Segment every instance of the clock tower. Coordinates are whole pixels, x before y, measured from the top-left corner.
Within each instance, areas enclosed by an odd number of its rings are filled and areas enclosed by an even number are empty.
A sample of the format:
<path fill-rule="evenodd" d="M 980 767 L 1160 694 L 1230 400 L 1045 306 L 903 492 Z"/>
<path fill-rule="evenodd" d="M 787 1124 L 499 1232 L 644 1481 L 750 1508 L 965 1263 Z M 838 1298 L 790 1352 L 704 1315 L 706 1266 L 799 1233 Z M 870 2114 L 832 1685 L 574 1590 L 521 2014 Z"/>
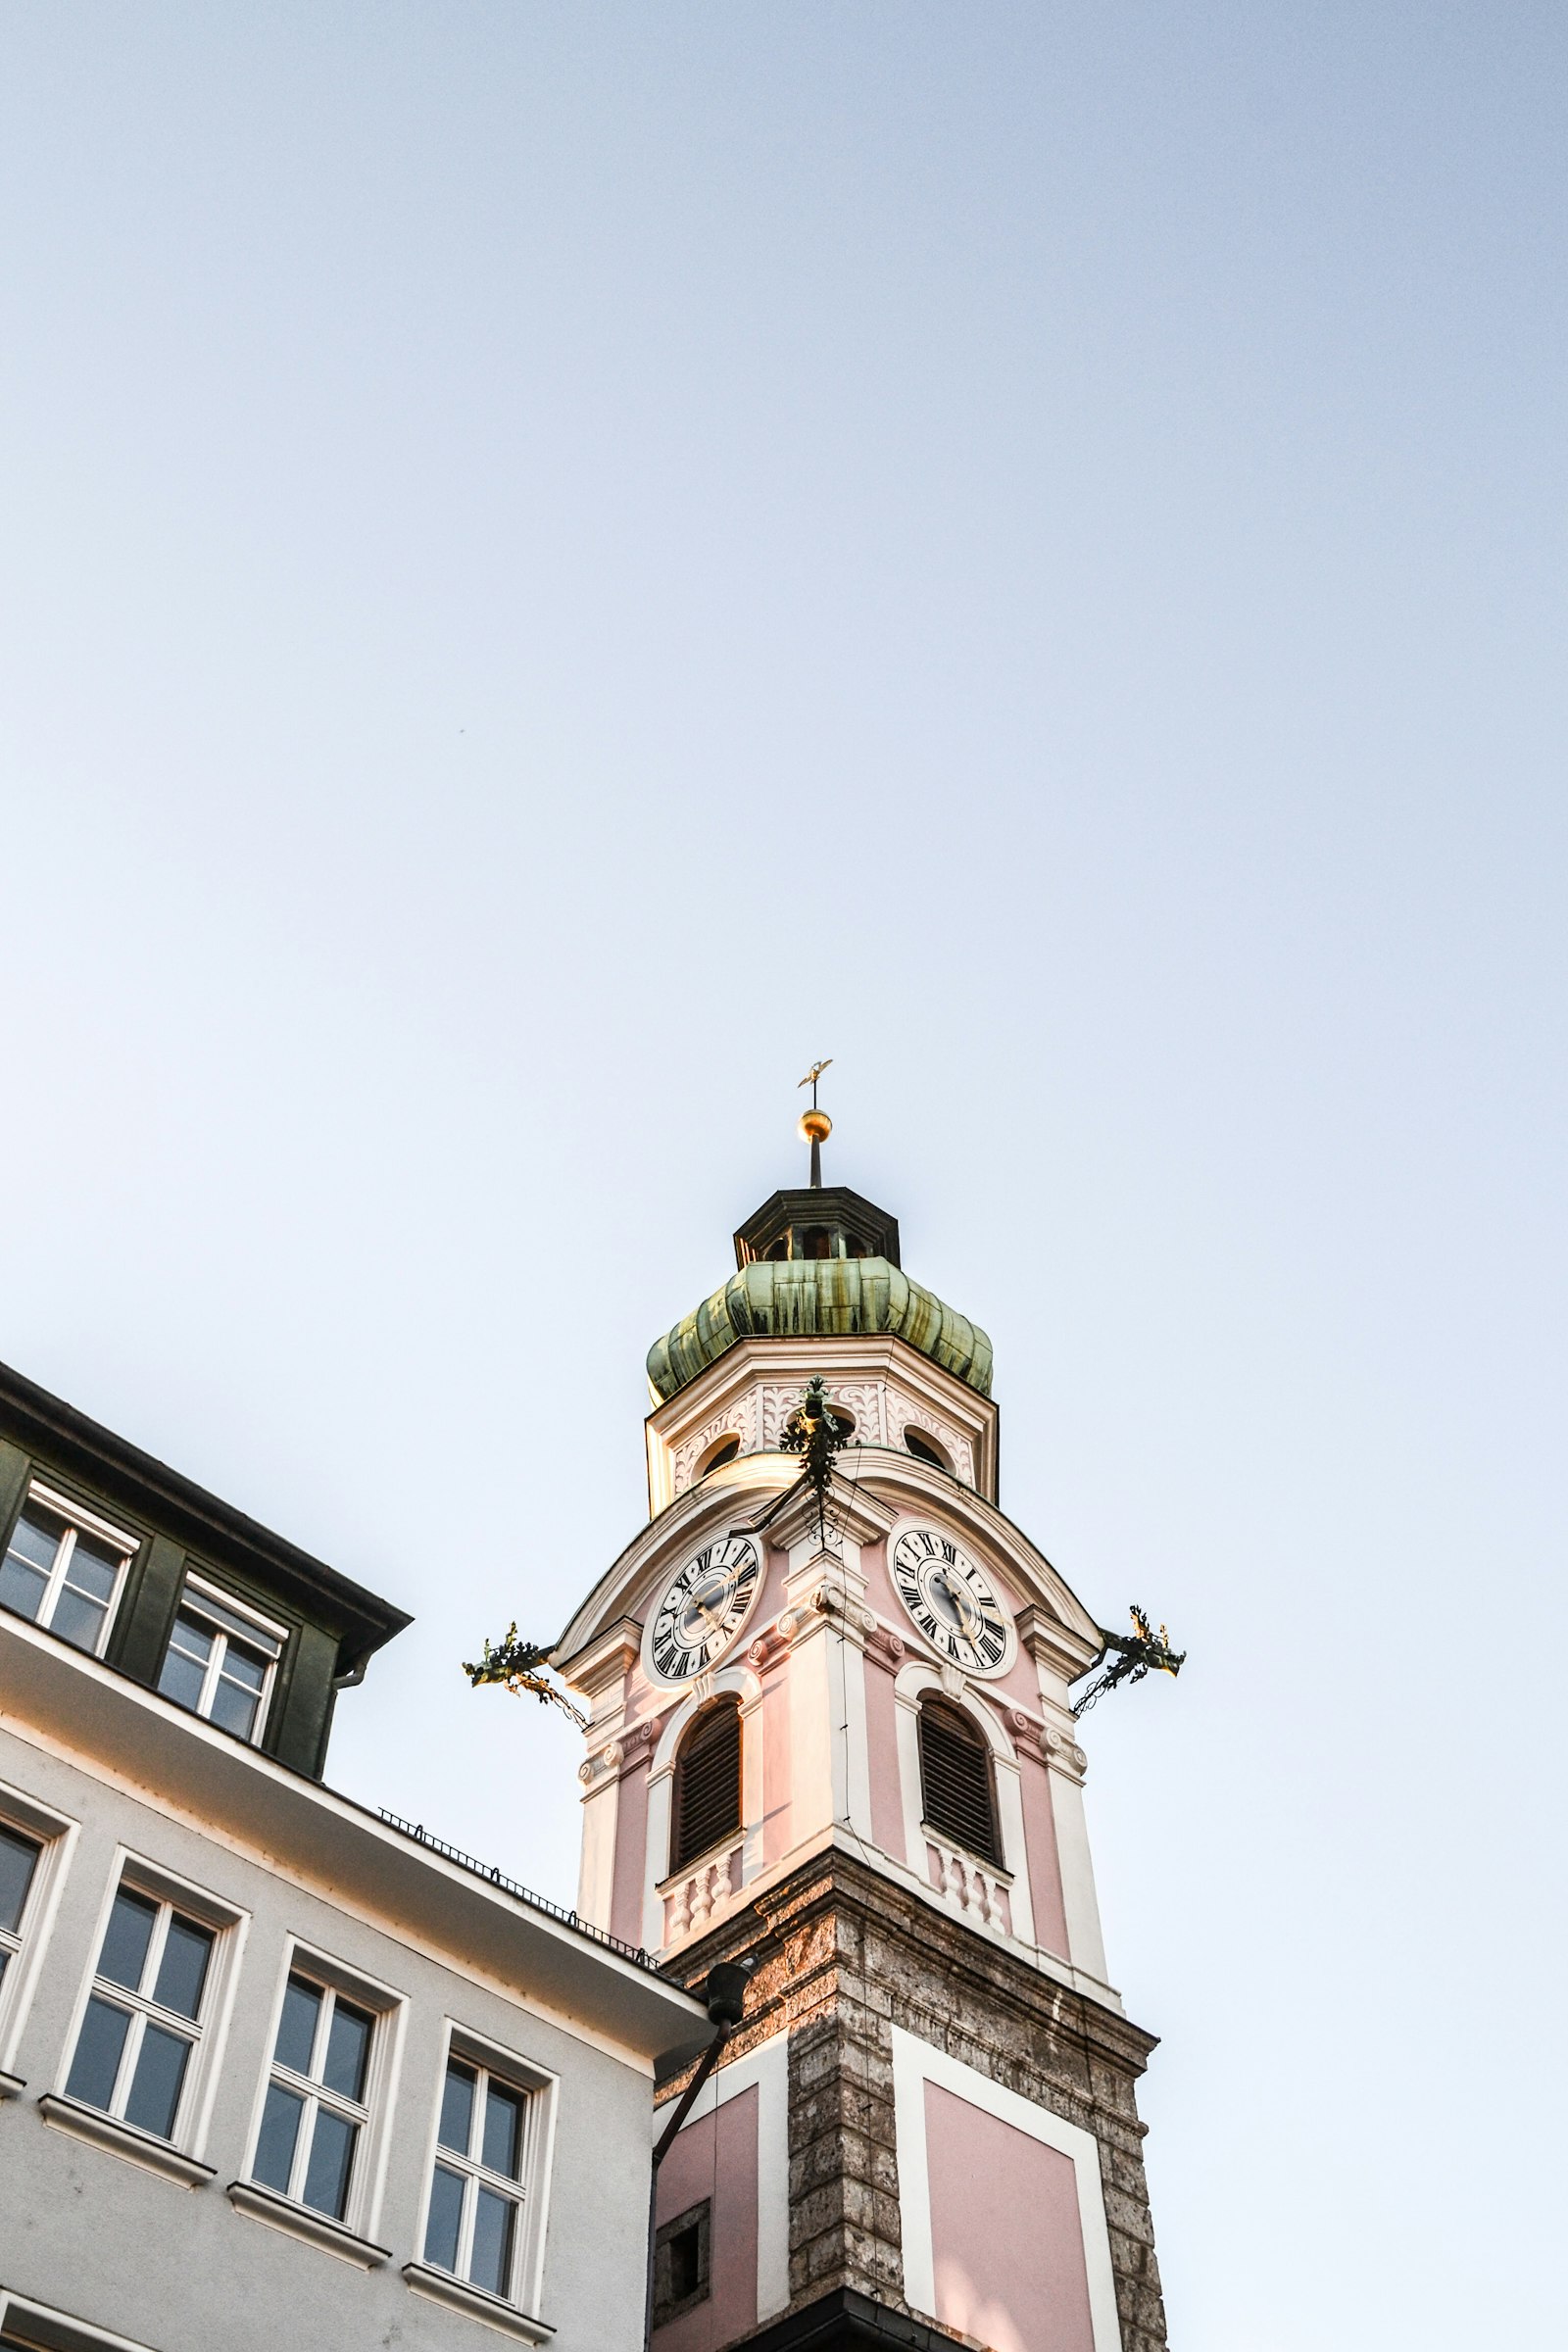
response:
<path fill-rule="evenodd" d="M 658 2172 L 654 2352 L 980 2346 L 999 2352 L 1155 2352 L 1166 2343 L 1134 2091 L 1154 2040 L 1126 2018 L 1102 1949 L 1083 1803 L 1085 1764 L 1068 1691 L 1103 1650 L 1097 1624 L 1044 1554 L 1000 1507 L 991 1346 L 984 1332 L 903 1271 L 897 1221 L 851 1190 L 817 1185 L 776 1194 L 735 1234 L 736 1272 L 650 1350 L 649 1520 L 582 1604 L 554 1655 L 588 1709 L 580 1912 L 696 1986 L 718 1961 L 751 1967 L 745 2014 Z M 831 1447 L 802 1452 L 824 1393 Z M 813 1175 L 828 1121 L 813 1110 Z"/>

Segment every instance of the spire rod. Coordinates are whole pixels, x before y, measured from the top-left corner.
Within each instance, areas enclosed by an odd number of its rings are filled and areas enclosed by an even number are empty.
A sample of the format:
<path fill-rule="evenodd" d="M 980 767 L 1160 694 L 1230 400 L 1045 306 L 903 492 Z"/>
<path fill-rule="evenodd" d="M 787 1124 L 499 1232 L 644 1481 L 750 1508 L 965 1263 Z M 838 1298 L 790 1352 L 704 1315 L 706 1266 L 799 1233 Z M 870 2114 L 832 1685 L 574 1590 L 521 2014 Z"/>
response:
<path fill-rule="evenodd" d="M 801 1116 L 798 1133 L 810 1145 L 810 1168 L 809 1181 L 811 1189 L 821 1189 L 820 1144 L 831 1134 L 832 1123 L 828 1114 L 817 1106 L 817 1086 L 822 1073 L 832 1064 L 830 1057 L 815 1062 L 798 1085 L 803 1088 L 808 1084 L 811 1089 L 811 1106 Z"/>

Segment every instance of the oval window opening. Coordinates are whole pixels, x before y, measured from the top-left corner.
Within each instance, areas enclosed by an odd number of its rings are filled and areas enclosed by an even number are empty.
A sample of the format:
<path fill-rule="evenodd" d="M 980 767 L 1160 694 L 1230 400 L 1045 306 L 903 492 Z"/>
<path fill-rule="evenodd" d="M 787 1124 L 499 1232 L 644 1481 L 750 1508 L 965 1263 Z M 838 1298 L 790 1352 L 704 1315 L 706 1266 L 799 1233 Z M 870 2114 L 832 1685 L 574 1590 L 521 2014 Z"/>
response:
<path fill-rule="evenodd" d="M 701 1460 L 697 1473 L 699 1479 L 736 1458 L 741 1450 L 741 1441 L 739 1435 L 731 1434 L 720 1439 Z"/>
<path fill-rule="evenodd" d="M 831 1239 L 827 1228 L 819 1226 L 807 1228 L 802 1241 L 803 1255 L 808 1259 L 825 1259 L 831 1255 Z"/>
<path fill-rule="evenodd" d="M 944 1453 L 935 1443 L 912 1425 L 907 1425 L 904 1432 L 904 1443 L 906 1449 L 913 1457 L 950 1472 L 951 1465 Z"/>

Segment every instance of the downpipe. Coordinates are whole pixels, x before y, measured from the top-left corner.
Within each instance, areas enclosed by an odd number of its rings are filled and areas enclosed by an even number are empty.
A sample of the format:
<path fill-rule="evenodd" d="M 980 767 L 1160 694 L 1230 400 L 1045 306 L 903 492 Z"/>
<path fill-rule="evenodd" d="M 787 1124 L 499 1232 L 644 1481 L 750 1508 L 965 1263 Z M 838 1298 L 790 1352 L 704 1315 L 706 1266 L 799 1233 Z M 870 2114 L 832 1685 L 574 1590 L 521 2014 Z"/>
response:
<path fill-rule="evenodd" d="M 742 2021 L 750 1977 L 756 1962 L 716 1963 L 705 1982 L 703 1997 L 715 2032 L 652 2153 L 646 2261 L 644 2352 L 652 2352 L 657 2225 L 657 2199 L 659 2169 L 702 2091 L 733 2031 Z"/>

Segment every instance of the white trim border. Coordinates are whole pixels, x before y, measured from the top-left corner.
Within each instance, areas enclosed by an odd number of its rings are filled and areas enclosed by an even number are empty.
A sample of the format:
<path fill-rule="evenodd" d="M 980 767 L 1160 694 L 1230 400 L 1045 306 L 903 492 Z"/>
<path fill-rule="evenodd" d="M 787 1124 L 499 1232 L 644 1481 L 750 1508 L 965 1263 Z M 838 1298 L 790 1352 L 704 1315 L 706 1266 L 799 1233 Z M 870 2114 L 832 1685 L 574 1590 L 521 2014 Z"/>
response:
<path fill-rule="evenodd" d="M 924 2087 L 928 2081 L 1071 2159 L 1075 2172 L 1095 2352 L 1121 2352 L 1121 2337 L 1102 2183 L 1099 2143 L 1091 2132 L 1041 2107 L 895 2025 L 892 2029 L 895 2115 L 903 2233 L 905 2296 L 911 2308 L 937 2319 Z"/>

